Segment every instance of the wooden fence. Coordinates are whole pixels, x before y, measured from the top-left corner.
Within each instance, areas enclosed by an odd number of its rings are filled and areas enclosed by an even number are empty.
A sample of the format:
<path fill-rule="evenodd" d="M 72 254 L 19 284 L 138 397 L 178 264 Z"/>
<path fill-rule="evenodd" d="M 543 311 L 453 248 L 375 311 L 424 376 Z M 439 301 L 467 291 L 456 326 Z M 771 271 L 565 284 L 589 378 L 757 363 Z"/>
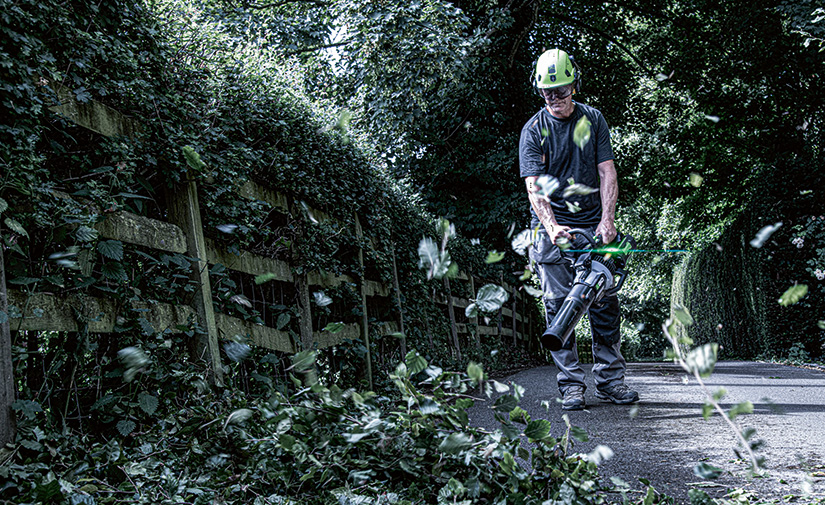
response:
<path fill-rule="evenodd" d="M 191 177 L 171 191 L 167 200 L 166 221 L 141 216 L 124 211 L 114 212 L 95 226 L 100 236 L 164 253 L 181 254 L 193 258 L 192 280 L 197 289 L 189 304 L 133 303 L 131 307 L 119 306 L 114 300 L 79 294 L 58 295 L 7 290 L 9 306 L 18 308 L 10 319 L 10 331 L 80 331 L 81 322 L 89 333 L 109 333 L 115 331 L 119 313 L 137 310 L 155 331 L 180 332 L 195 320 L 204 331 L 200 350 L 207 357 L 215 383 L 223 382 L 219 341 L 242 334 L 254 345 L 285 353 L 293 353 L 302 349 L 334 346 L 346 339 L 361 338 L 367 347 L 366 370 L 372 387 L 371 356 L 369 352 L 370 324 L 374 335 L 385 335 L 404 331 L 401 289 L 396 276 L 391 286 L 376 280 L 327 275 L 316 272 L 297 274 L 289 262 L 254 254 L 247 251 L 231 252 L 205 236 L 196 180 Z M 299 301 L 299 342 L 285 330 L 215 311 L 209 270 L 217 265 L 249 277 L 267 274 L 274 280 L 295 287 L 290 299 Z M 450 323 L 452 343 L 456 352 L 461 353 L 460 336 L 468 343 L 489 335 L 512 341 L 512 345 L 530 346 L 530 337 L 539 326 L 533 319 L 536 313 L 533 298 L 498 280 L 511 296 L 509 302 L 489 324 L 482 318 L 466 319 L 464 310 L 483 280 L 462 272 L 457 278 L 445 282 L 445 292 L 452 294 L 435 300 L 445 311 Z M 339 286 L 345 282 L 357 286 L 360 296 L 361 321 L 345 325 L 335 333 L 314 328 L 311 301 L 313 289 Z M 115 110 L 96 102 L 78 103 L 70 92 L 60 91 L 61 104 L 51 110 L 82 127 L 106 136 L 130 135 L 139 128 L 136 124 Z M 248 182 L 236 189 L 239 196 L 264 202 L 285 215 L 297 216 L 301 211 L 288 196 L 253 182 Z M 370 322 L 370 308 L 380 299 L 383 306 L 394 307 L 392 320 Z M 363 233 L 358 215 L 350 217 L 356 235 L 368 237 L 361 243 L 370 244 L 369 230 Z M 319 211 L 312 211 L 317 220 L 338 220 Z M 359 270 L 364 271 L 364 250 L 358 250 Z"/>

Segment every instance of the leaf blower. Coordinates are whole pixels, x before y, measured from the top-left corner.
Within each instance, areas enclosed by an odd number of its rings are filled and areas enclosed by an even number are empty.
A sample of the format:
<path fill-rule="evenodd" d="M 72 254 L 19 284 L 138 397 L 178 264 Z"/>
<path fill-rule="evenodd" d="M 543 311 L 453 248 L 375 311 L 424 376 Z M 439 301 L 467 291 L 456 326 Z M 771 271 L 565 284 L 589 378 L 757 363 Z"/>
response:
<path fill-rule="evenodd" d="M 555 352 L 565 347 L 576 325 L 582 316 L 594 303 L 598 304 L 604 297 L 615 295 L 621 288 L 627 275 L 625 268 L 627 255 L 636 245 L 632 237 L 618 234 L 615 241 L 606 246 L 601 243 L 600 235 L 592 239 L 586 230 L 578 229 L 571 229 L 567 232 L 572 235 L 582 235 L 589 243 L 590 247 L 579 256 L 574 267 L 576 273 L 572 287 L 559 310 L 542 336 L 540 341 L 545 348 Z"/>

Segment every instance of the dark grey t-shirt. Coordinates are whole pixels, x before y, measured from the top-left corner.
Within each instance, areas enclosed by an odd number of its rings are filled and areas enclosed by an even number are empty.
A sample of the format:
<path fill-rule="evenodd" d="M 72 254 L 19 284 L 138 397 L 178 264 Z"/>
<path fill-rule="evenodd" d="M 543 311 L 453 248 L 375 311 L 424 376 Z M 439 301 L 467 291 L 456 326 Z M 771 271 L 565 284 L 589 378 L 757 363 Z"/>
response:
<path fill-rule="evenodd" d="M 521 177 L 548 175 L 558 178 L 560 185 L 550 196 L 552 210 L 558 223 L 565 226 L 584 227 L 597 225 L 601 218 L 601 199 L 598 191 L 588 195 L 571 195 L 567 200 L 579 207 L 581 211 L 571 212 L 563 197 L 564 190 L 569 184 L 568 179 L 599 190 L 598 164 L 614 158 L 610 142 L 608 126 L 600 111 L 592 107 L 575 102 L 575 108 L 571 116 L 565 119 L 554 118 L 545 106 L 528 121 L 522 129 L 519 148 Z M 574 143 L 574 130 L 582 115 L 586 115 L 591 124 L 591 140 L 581 149 Z M 538 219 L 531 205 L 532 227 L 538 226 Z"/>

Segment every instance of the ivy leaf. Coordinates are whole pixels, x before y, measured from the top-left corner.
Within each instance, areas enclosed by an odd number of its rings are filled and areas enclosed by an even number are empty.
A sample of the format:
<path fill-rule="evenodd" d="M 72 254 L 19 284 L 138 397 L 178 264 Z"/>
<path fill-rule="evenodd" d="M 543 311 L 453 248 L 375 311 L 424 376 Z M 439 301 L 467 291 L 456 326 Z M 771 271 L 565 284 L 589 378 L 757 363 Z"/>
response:
<path fill-rule="evenodd" d="M 196 171 L 201 172 L 206 166 L 204 162 L 201 159 L 200 155 L 196 152 L 194 148 L 190 146 L 183 146 L 182 149 L 184 156 L 189 167 Z"/>
<path fill-rule="evenodd" d="M 97 239 L 99 234 L 97 230 L 93 228 L 83 225 L 78 228 L 75 232 L 76 238 L 81 242 L 91 242 Z"/>
<path fill-rule="evenodd" d="M 783 295 L 779 298 L 778 303 L 783 306 L 789 306 L 794 304 L 798 302 L 807 294 L 808 290 L 808 286 L 805 284 L 797 284 L 787 289 Z"/>
<path fill-rule="evenodd" d="M 123 244 L 117 240 L 108 240 L 104 241 L 99 241 L 97 248 L 100 253 L 107 258 L 117 261 L 121 261 L 123 258 Z"/>
<path fill-rule="evenodd" d="M 116 281 L 128 281 L 128 275 L 123 266 L 121 262 L 107 262 L 102 265 L 101 270 L 103 276 L 109 279 Z"/>
<path fill-rule="evenodd" d="M 699 347 L 695 348 L 690 351 L 686 357 L 685 361 L 691 373 L 695 372 L 704 377 L 709 376 L 713 370 L 717 359 L 718 343 L 709 343 Z"/>
<path fill-rule="evenodd" d="M 448 454 L 457 454 L 471 447 L 472 445 L 472 438 L 466 434 L 461 432 L 453 432 L 439 444 L 439 450 Z"/>
<path fill-rule="evenodd" d="M 29 420 L 33 420 L 38 412 L 43 412 L 43 410 L 39 403 L 29 400 L 16 400 L 11 404 L 11 408 L 16 411 L 23 415 Z"/>
<path fill-rule="evenodd" d="M 551 423 L 545 419 L 536 419 L 538 420 L 533 420 L 528 423 L 524 431 L 524 435 L 527 436 L 530 441 L 534 441 L 541 440 L 549 436 L 551 428 Z"/>
<path fill-rule="evenodd" d="M 724 471 L 724 470 L 706 463 L 702 462 L 694 466 L 693 469 L 695 475 L 703 479 L 715 479 L 719 477 Z"/>
<path fill-rule="evenodd" d="M 276 327 L 279 331 L 288 325 L 291 319 L 291 315 L 289 313 L 285 312 L 279 315 L 277 320 Z"/>
<path fill-rule="evenodd" d="M 578 121 L 574 129 L 573 136 L 574 142 L 582 151 L 590 140 L 591 136 L 591 123 L 585 114 Z"/>
<path fill-rule="evenodd" d="M 408 372 L 410 376 L 414 376 L 422 371 L 427 368 L 428 364 L 425 358 L 420 355 L 417 351 L 413 349 L 408 352 L 405 358 L 405 364 L 407 368 Z"/>
<path fill-rule="evenodd" d="M 762 228 L 757 232 L 756 237 L 749 242 L 752 247 L 757 248 L 761 248 L 764 243 L 769 239 L 771 235 L 779 229 L 783 224 L 782 222 L 778 222 L 773 225 L 769 225 Z"/>
<path fill-rule="evenodd" d="M 483 261 L 488 264 L 497 263 L 504 259 L 504 255 L 505 253 L 493 250 L 487 253 L 487 258 Z"/>
<path fill-rule="evenodd" d="M 121 420 L 115 425 L 120 434 L 125 437 L 132 433 L 136 427 L 136 423 L 130 420 Z"/>
<path fill-rule="evenodd" d="M 139 406 L 146 414 L 151 415 L 156 411 L 159 403 L 157 397 L 146 392 L 141 392 L 138 398 Z"/>
<path fill-rule="evenodd" d="M 2 198 L 0 198 L 0 215 L 8 209 L 8 203 Z"/>
<path fill-rule="evenodd" d="M 243 422 L 247 420 L 252 417 L 253 413 L 251 409 L 246 408 L 242 408 L 234 411 L 228 416 L 224 426 L 225 427 L 230 424 L 238 424 Z"/>
<path fill-rule="evenodd" d="M 18 222 L 11 218 L 7 218 L 3 221 L 9 229 L 14 232 L 18 234 L 23 236 L 28 237 L 28 234 L 24 227 Z"/>

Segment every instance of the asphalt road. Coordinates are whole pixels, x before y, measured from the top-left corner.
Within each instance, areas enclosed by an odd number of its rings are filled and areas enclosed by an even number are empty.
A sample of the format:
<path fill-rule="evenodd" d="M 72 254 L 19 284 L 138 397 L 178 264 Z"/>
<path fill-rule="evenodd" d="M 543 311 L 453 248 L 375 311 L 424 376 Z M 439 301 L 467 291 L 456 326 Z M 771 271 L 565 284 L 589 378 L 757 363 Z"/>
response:
<path fill-rule="evenodd" d="M 750 502 L 778 500 L 787 495 L 794 495 L 800 503 L 808 503 L 818 498 L 825 500 L 825 371 L 754 362 L 720 362 L 706 382 L 713 391 L 723 387 L 727 392 L 721 403 L 726 408 L 748 399 L 754 406 L 754 413 L 736 418 L 742 426 L 756 428 L 756 437 L 766 442 L 757 454 L 764 456 L 767 473 L 763 477 L 749 478 L 747 463 L 737 459 L 732 449 L 736 446 L 735 435 L 718 413 L 706 421 L 701 414 L 705 394 L 695 380 L 683 381 L 685 374 L 673 363 L 633 363 L 628 366 L 626 383 L 639 392 L 641 398 L 637 408 L 601 402 L 593 396 L 595 389 L 588 369 L 587 410 L 568 412 L 572 424 L 583 428 L 589 433 L 589 441 L 575 445 L 575 452 L 589 452 L 597 445 L 607 445 L 615 452 L 614 457 L 601 465 L 603 477 L 620 477 L 638 493 L 647 488 L 638 479 L 647 478 L 657 491 L 671 496 L 679 503 L 687 503 L 688 489 L 700 487 L 711 496 L 722 497 L 731 489 L 741 488 L 754 494 Z M 551 420 L 554 436 L 560 436 L 564 429 L 555 378 L 556 367 L 546 366 L 524 371 L 502 380 L 523 386 L 526 391 L 520 404 L 532 417 Z M 473 425 L 494 429 L 497 424 L 485 402 L 479 402 L 469 411 Z M 726 471 L 721 478 L 705 482 L 693 473 L 693 466 L 703 461 Z M 550 411 L 540 404 L 550 399 Z M 810 498 L 801 497 L 808 490 Z"/>

